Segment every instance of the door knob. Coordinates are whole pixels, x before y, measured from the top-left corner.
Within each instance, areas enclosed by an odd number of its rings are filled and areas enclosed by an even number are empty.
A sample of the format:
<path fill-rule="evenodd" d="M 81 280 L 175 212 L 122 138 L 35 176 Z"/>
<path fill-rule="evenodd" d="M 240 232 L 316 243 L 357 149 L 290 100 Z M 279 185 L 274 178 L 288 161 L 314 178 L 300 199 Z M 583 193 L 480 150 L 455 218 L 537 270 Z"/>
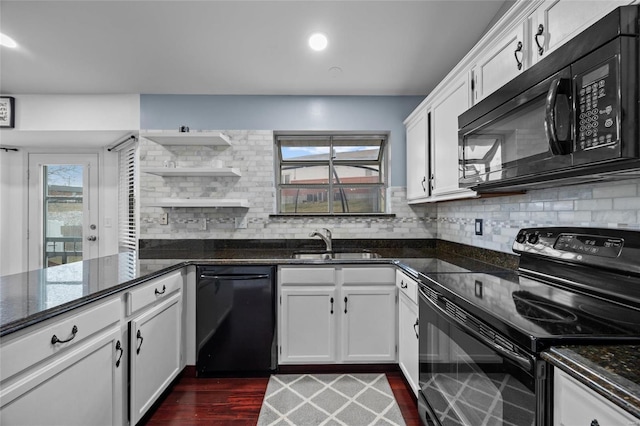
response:
<path fill-rule="evenodd" d="M 96 241 L 97 239 L 98 238 L 94 235 L 91 235 L 87 237 L 87 240 L 90 241 Z"/>

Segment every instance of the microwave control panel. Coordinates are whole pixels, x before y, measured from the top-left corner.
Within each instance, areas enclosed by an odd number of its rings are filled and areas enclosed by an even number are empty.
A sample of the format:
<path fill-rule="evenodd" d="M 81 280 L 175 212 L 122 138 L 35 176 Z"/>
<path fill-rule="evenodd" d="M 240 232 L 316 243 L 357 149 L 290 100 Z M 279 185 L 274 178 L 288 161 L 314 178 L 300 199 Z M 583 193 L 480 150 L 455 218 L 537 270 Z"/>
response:
<path fill-rule="evenodd" d="M 584 73 L 577 75 L 575 80 L 577 92 L 576 100 L 578 104 L 576 125 L 576 151 L 583 151 L 612 145 L 618 142 L 618 123 L 619 117 L 617 93 L 617 81 L 616 62 L 617 56 Z"/>

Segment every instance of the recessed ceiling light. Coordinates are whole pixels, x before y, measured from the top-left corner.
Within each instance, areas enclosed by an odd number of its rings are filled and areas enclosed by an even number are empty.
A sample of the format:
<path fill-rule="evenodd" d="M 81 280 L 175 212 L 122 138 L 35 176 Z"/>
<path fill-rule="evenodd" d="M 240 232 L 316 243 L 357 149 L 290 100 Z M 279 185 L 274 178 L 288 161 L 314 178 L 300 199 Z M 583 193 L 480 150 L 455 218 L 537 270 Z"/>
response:
<path fill-rule="evenodd" d="M 312 49 L 316 51 L 320 51 L 324 50 L 327 46 L 328 44 L 328 40 L 327 38 L 324 34 L 320 33 L 313 33 L 309 38 L 309 45 Z"/>
<path fill-rule="evenodd" d="M 17 43 L 10 37 L 2 33 L 0 33 L 0 45 L 5 46 L 11 48 L 15 48 L 17 47 Z"/>

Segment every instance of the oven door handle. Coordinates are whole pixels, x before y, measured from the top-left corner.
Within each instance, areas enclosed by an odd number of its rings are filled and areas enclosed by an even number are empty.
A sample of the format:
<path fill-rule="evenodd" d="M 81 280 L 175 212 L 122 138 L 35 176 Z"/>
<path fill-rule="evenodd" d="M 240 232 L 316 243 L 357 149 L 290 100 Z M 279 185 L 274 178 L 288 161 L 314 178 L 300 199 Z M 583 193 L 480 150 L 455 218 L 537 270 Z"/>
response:
<path fill-rule="evenodd" d="M 440 313 L 448 318 L 458 325 L 463 331 L 479 340 L 498 353 L 516 363 L 528 371 L 531 371 L 533 364 L 531 360 L 499 344 L 493 340 L 474 330 L 444 309 L 426 295 L 422 288 L 420 288 L 420 293 L 423 298 Z M 445 298 L 440 293 L 433 291 L 438 300 Z"/>

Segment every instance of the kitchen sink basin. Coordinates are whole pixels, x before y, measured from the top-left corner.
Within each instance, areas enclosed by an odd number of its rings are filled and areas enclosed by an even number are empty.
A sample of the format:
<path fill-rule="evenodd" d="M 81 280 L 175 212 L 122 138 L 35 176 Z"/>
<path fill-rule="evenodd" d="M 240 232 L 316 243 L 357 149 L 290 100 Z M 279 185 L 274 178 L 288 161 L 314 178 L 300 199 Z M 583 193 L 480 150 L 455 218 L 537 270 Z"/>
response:
<path fill-rule="evenodd" d="M 295 252 L 291 257 L 295 259 L 320 260 L 343 259 L 351 260 L 380 258 L 380 254 L 364 250 L 362 251 L 327 252 L 325 251 L 320 252 L 316 251 L 305 251 Z"/>

